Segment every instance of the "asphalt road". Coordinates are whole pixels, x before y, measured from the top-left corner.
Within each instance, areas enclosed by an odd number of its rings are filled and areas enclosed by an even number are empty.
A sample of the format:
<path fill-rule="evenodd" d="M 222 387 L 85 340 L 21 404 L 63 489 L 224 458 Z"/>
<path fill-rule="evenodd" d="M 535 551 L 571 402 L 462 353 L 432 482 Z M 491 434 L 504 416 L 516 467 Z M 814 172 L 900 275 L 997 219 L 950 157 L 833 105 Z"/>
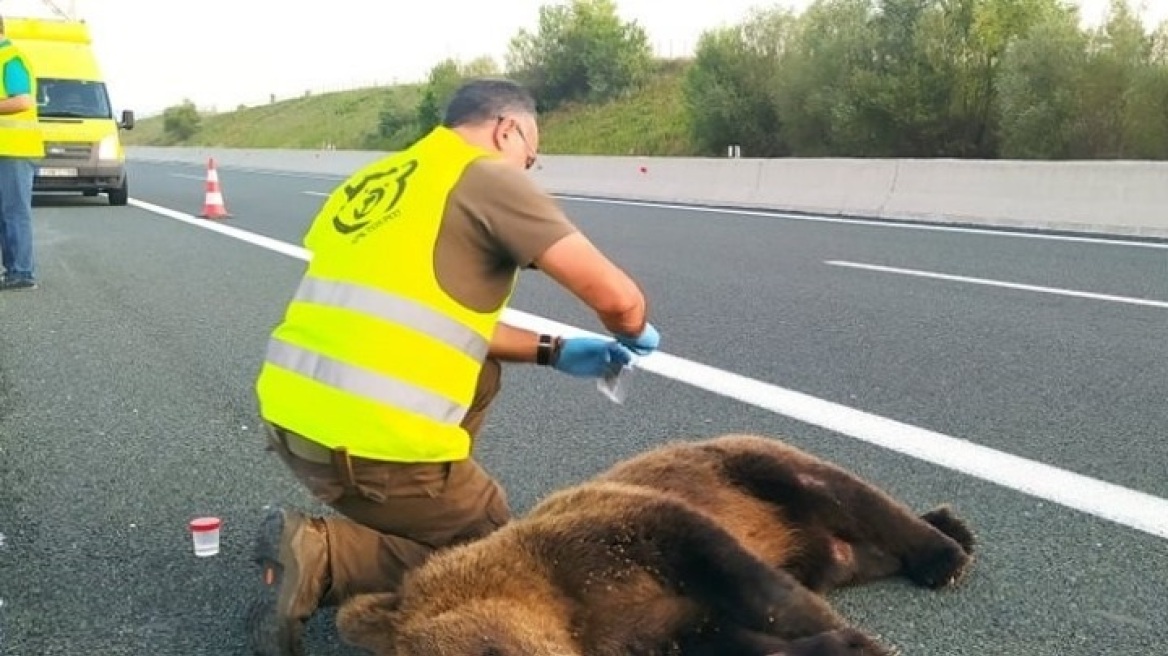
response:
<path fill-rule="evenodd" d="M 103 199 L 44 198 L 35 212 L 43 287 L 34 293 L 0 295 L 0 655 L 243 654 L 241 614 L 258 574 L 248 560 L 255 524 L 268 502 L 316 507 L 260 444 L 251 386 L 268 332 L 295 286 L 303 263 L 295 258 L 134 207 L 110 208 Z M 1168 302 L 1168 249 L 782 219 L 566 200 L 579 224 L 646 287 L 667 353 L 1163 498 L 1167 497 L 1168 307 L 961 282 L 829 264 L 841 261 Z M 973 524 L 983 544 L 975 573 L 961 590 L 935 594 L 893 581 L 833 596 L 843 612 L 916 656 L 1076 656 L 1160 654 L 1168 636 L 1168 539 L 646 372 L 636 373 L 626 406 L 613 406 L 588 384 L 544 370 L 511 369 L 485 431 L 478 457 L 503 480 L 519 513 L 547 492 L 669 437 L 749 431 L 776 435 L 851 468 L 919 509 L 950 501 Z M 295 245 L 334 179 L 220 170 L 233 226 Z M 131 197 L 190 214 L 201 210 L 203 170 L 195 167 L 134 164 Z M 599 326 L 581 306 L 535 274 L 527 274 L 513 304 L 518 309 L 593 330 Z M 212 559 L 194 559 L 185 522 L 204 513 L 224 518 L 223 553 Z M 327 612 L 311 623 L 310 654 L 350 654 L 335 642 Z"/>

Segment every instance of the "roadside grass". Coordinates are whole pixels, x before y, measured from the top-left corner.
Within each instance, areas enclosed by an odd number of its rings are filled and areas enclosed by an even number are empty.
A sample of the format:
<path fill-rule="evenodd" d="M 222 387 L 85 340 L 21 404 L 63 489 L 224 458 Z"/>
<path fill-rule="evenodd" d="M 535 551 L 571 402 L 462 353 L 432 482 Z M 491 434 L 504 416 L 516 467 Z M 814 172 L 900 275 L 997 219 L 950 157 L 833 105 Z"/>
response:
<path fill-rule="evenodd" d="M 420 97 L 421 85 L 367 88 L 301 97 L 232 111 L 201 115 L 200 129 L 188 140 L 174 141 L 165 132 L 161 115 L 140 119 L 133 130 L 123 133 L 126 145 L 228 147 L 251 148 L 354 149 L 375 148 L 380 111 L 393 94 L 407 94 L 404 100 L 412 104 Z M 600 104 L 572 104 L 542 116 L 542 151 L 551 154 L 626 155 L 688 155 L 694 153 L 682 99 L 683 62 L 663 62 L 654 76 L 641 90 L 628 96 Z"/>

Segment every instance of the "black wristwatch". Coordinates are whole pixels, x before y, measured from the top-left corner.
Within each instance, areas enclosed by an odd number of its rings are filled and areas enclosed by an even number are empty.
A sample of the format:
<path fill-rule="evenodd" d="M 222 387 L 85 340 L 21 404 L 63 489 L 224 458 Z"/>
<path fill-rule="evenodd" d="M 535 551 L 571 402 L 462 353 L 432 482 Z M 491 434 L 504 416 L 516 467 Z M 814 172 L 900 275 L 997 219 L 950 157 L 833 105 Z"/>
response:
<path fill-rule="evenodd" d="M 559 337 L 555 337 L 547 334 L 540 334 L 537 348 L 536 363 L 543 366 L 551 365 L 555 363 L 558 357 L 562 341 Z"/>

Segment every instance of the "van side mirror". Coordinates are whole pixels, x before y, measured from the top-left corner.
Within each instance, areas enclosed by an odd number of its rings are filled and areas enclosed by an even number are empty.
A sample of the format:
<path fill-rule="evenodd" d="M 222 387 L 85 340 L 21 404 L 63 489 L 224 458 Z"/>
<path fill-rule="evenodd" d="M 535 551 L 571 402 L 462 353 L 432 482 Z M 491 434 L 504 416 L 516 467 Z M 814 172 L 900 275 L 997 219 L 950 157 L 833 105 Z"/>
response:
<path fill-rule="evenodd" d="M 134 111 L 126 109 L 122 113 L 122 117 L 120 127 L 127 130 L 132 130 L 135 123 Z"/>

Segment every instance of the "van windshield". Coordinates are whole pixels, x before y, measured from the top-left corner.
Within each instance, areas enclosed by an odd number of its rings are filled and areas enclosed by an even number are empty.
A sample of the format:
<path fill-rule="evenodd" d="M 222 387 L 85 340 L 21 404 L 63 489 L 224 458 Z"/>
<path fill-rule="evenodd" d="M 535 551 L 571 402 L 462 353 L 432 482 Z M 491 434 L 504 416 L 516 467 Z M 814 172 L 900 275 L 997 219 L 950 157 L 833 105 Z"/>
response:
<path fill-rule="evenodd" d="M 39 78 L 37 82 L 38 86 L 38 112 L 40 118 L 63 118 L 104 119 L 113 118 L 105 87 L 101 82 Z"/>

